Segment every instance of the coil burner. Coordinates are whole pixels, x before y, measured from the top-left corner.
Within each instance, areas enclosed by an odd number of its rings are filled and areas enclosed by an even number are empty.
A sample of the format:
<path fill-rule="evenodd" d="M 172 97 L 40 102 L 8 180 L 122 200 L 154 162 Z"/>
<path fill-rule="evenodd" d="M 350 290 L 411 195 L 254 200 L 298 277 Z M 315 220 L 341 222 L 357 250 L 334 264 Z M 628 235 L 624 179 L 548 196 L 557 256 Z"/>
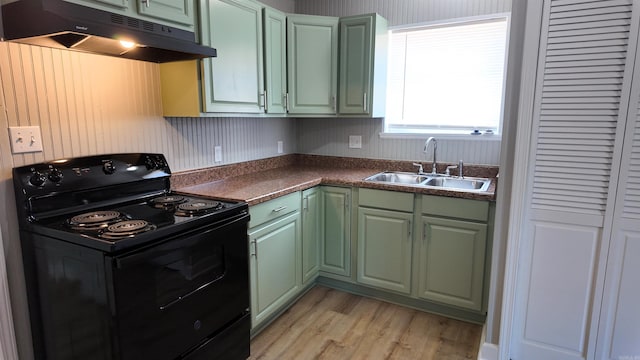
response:
<path fill-rule="evenodd" d="M 174 214 L 177 216 L 186 217 L 190 217 L 197 216 L 220 210 L 224 208 L 224 206 L 221 202 L 215 201 L 206 201 L 203 200 L 199 201 L 192 201 L 185 203 L 180 204 L 177 206 Z"/>
<path fill-rule="evenodd" d="M 106 239 L 116 240 L 125 238 L 132 237 L 138 234 L 149 231 L 153 230 L 157 227 L 151 224 L 144 220 L 125 220 L 109 225 L 106 229 L 101 232 L 99 236 Z"/>
<path fill-rule="evenodd" d="M 176 195 L 171 195 L 167 196 L 164 196 L 151 199 L 149 202 L 153 207 L 161 209 L 173 209 L 177 205 L 185 202 L 186 201 L 185 197 Z"/>
<path fill-rule="evenodd" d="M 80 214 L 73 217 L 67 221 L 69 226 L 73 229 L 79 231 L 89 231 L 101 229 L 107 227 L 112 224 L 126 219 L 127 218 L 117 211 L 96 211 L 92 212 Z"/>

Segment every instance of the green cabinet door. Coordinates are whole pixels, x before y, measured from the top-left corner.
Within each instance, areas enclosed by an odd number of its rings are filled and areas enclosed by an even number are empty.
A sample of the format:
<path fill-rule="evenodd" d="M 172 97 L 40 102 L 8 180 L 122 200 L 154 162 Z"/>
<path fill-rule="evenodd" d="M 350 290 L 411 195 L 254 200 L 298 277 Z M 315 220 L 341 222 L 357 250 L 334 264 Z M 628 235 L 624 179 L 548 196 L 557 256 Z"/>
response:
<path fill-rule="evenodd" d="M 487 228 L 487 224 L 428 216 L 422 216 L 423 236 L 422 244 L 420 248 L 418 269 L 419 287 L 419 297 L 469 309 L 480 311 L 482 307 L 483 285 L 484 277 Z"/>
<path fill-rule="evenodd" d="M 321 195 L 323 200 L 321 206 L 322 212 L 321 221 L 323 225 L 320 256 L 321 263 L 320 270 L 327 273 L 345 276 L 350 276 L 351 272 L 351 216 L 350 205 L 351 189 L 346 188 L 323 186 Z"/>
<path fill-rule="evenodd" d="M 265 105 L 264 109 L 266 113 L 275 114 L 282 114 L 286 113 L 286 107 L 285 102 L 287 81 L 286 68 L 286 14 L 271 8 L 265 8 L 263 11 L 264 35 L 264 43 L 265 89 L 263 96 L 263 100 Z"/>
<path fill-rule="evenodd" d="M 287 104 L 289 113 L 294 114 L 336 114 L 338 41 L 338 18 L 321 16 L 305 15 L 288 15 L 287 20 L 287 60 L 288 92 Z"/>
<path fill-rule="evenodd" d="M 203 60 L 203 106 L 205 112 L 254 113 L 263 112 L 261 95 L 264 90 L 263 81 L 263 52 L 262 9 L 261 5 L 255 2 L 246 0 L 200 0 L 200 18 L 202 31 L 201 35 L 203 44 L 217 49 L 218 53 L 217 57 Z"/>
<path fill-rule="evenodd" d="M 387 20 L 376 14 L 358 16 L 340 18 L 339 87 L 339 114 L 345 114 L 379 116 L 384 116 L 386 96 L 387 25 Z"/>
<path fill-rule="evenodd" d="M 320 196 L 321 190 L 317 187 L 309 189 L 302 192 L 302 281 L 305 285 L 317 277 L 320 263 L 319 256 L 319 248 L 322 236 L 321 217 L 321 205 Z"/>
<path fill-rule="evenodd" d="M 135 0 L 137 4 L 137 12 L 142 15 L 152 17 L 157 19 L 180 24 L 194 26 L 194 22 L 195 18 L 194 13 L 194 0 Z"/>
<path fill-rule="evenodd" d="M 122 13 L 129 9 L 129 0 L 64 0 L 64 1 L 81 5 L 105 11 L 114 11 L 118 13 Z"/>
<path fill-rule="evenodd" d="M 278 311 L 280 307 L 296 296 L 301 284 L 299 263 L 300 213 L 297 211 L 255 229 L 250 229 L 249 236 L 251 283 L 251 305 L 252 327 L 256 327 L 270 315 Z"/>
<path fill-rule="evenodd" d="M 412 240 L 412 223 L 413 213 L 358 207 L 358 234 L 357 281 L 361 283 L 406 294 L 411 293 L 411 258 L 413 241 Z"/>

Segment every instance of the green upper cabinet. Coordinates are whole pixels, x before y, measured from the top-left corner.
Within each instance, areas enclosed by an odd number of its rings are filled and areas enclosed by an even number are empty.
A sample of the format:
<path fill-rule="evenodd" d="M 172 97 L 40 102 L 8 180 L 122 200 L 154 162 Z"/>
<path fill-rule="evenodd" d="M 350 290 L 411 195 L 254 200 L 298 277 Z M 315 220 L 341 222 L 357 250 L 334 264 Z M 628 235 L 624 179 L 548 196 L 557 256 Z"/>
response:
<path fill-rule="evenodd" d="M 321 205 L 320 196 L 321 192 L 319 186 L 303 191 L 302 196 L 302 280 L 304 284 L 308 283 L 317 277 L 320 263 L 319 256 L 319 249 L 323 233 L 321 225 Z"/>
<path fill-rule="evenodd" d="M 351 272 L 351 209 L 350 205 L 351 189 L 338 187 L 322 186 L 322 200 L 321 204 L 322 212 L 321 222 L 323 227 L 322 230 L 323 236 L 320 247 L 321 251 L 320 258 L 321 259 L 320 270 L 327 273 L 344 276 L 350 276 Z"/>
<path fill-rule="evenodd" d="M 107 11 L 138 19 L 152 21 L 157 23 L 174 27 L 193 32 L 195 28 L 195 0 L 63 0 L 68 2 L 86 6 L 100 10 Z"/>
<path fill-rule="evenodd" d="M 286 67 L 286 14 L 271 8 L 265 8 L 263 11 L 264 35 L 264 55 L 265 77 L 263 100 L 265 105 L 264 112 L 271 114 L 282 114 L 286 113 L 286 104 L 285 104 L 287 80 Z"/>
<path fill-rule="evenodd" d="M 346 115 L 365 115 L 373 117 L 384 117 L 386 95 L 387 37 L 387 20 L 376 14 L 365 15 L 340 18 L 340 45 L 339 68 L 339 90 L 338 113 Z"/>
<path fill-rule="evenodd" d="M 287 43 L 288 111 L 292 114 L 336 114 L 338 41 L 338 17 L 303 15 L 295 15 L 288 15 L 287 22 Z"/>
<path fill-rule="evenodd" d="M 129 8 L 129 0 L 64 0 L 64 1 L 97 9 L 105 11 L 109 11 L 119 13 L 125 15 Z"/>
<path fill-rule="evenodd" d="M 203 106 L 205 112 L 258 113 L 263 112 L 262 96 L 263 88 L 263 42 L 262 19 L 262 6 L 256 2 L 245 0 L 201 0 L 200 17 L 202 32 L 202 43 L 217 49 L 217 58 L 203 59 Z"/>
<path fill-rule="evenodd" d="M 139 14 L 157 19 L 162 21 L 163 20 L 192 27 L 194 26 L 195 17 L 194 0 L 134 0 L 137 4 L 137 10 Z M 109 0 L 119 2 L 121 0 Z"/>

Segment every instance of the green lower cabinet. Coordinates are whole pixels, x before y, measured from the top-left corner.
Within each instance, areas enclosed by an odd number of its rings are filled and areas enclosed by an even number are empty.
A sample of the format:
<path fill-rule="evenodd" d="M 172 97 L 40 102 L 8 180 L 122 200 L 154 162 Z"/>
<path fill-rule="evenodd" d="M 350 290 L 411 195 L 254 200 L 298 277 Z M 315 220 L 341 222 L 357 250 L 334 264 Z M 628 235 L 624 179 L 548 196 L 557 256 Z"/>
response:
<path fill-rule="evenodd" d="M 252 328 L 257 326 L 272 314 L 278 311 L 281 307 L 298 294 L 301 287 L 300 246 L 301 223 L 300 212 L 297 211 L 261 226 L 249 230 L 250 252 L 251 306 Z"/>
<path fill-rule="evenodd" d="M 322 211 L 321 220 L 323 234 L 320 249 L 320 271 L 338 275 L 347 276 L 351 275 L 351 209 L 350 204 L 351 192 L 351 188 L 346 188 L 323 186 L 321 194 L 321 207 Z"/>
<path fill-rule="evenodd" d="M 358 207 L 358 261 L 357 282 L 406 294 L 411 294 L 411 258 L 413 241 L 411 232 L 413 214 L 395 211 Z"/>
<path fill-rule="evenodd" d="M 417 270 L 419 282 L 418 297 L 481 312 L 482 308 L 487 232 L 487 224 L 474 222 L 427 216 L 422 216 L 423 236 L 419 252 L 419 261 Z"/>
<path fill-rule="evenodd" d="M 320 257 L 319 249 L 323 233 L 320 219 L 321 211 L 320 190 L 317 186 L 316 187 L 303 191 L 302 196 L 302 283 L 306 284 L 312 281 L 317 277 L 320 265 Z"/>

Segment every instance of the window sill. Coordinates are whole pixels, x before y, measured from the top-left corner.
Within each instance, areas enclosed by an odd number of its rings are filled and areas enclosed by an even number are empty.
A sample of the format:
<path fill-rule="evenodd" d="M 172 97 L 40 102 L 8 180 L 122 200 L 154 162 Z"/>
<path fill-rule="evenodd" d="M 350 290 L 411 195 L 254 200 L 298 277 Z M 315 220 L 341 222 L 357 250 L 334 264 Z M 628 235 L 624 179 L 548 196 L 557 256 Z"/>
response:
<path fill-rule="evenodd" d="M 379 134 L 380 138 L 385 139 L 421 139 L 426 140 L 427 138 L 432 136 L 438 139 L 459 140 L 464 140 L 475 141 L 479 140 L 484 141 L 501 141 L 501 134 L 484 135 L 456 134 L 451 133 L 447 134 L 439 133 L 407 133 L 385 132 L 380 132 Z"/>

